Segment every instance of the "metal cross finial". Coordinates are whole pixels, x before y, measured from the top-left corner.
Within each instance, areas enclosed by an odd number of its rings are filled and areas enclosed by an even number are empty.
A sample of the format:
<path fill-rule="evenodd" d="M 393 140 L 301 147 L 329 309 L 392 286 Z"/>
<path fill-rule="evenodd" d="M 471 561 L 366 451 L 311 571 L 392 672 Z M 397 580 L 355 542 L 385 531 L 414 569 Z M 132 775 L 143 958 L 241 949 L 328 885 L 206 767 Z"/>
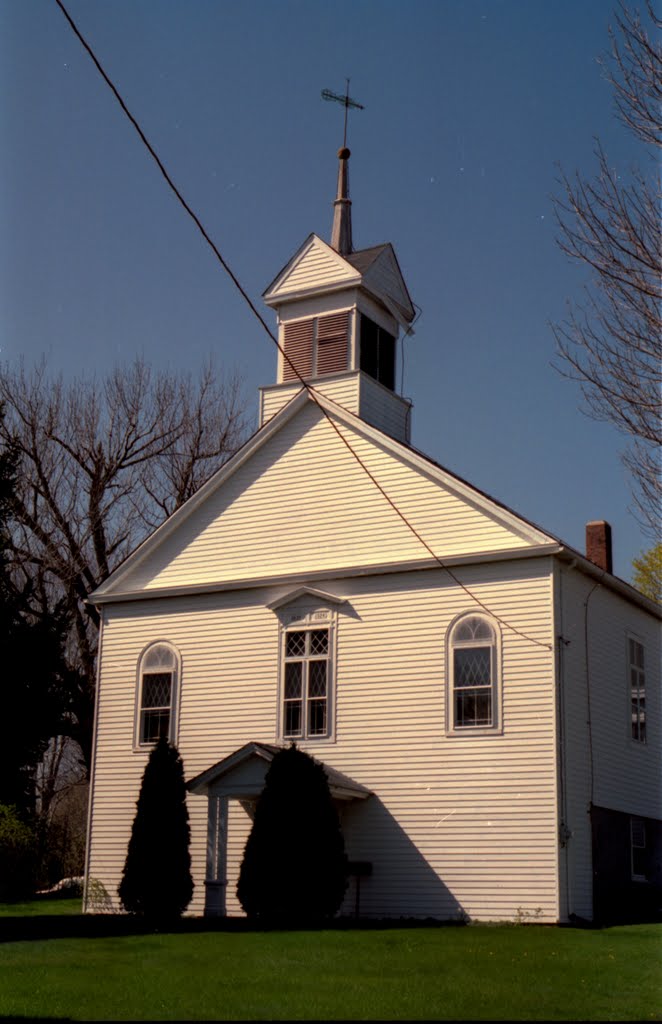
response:
<path fill-rule="evenodd" d="M 347 124 L 347 116 L 349 108 L 364 109 L 363 105 L 355 101 L 349 97 L 349 77 L 346 80 L 346 93 L 344 96 L 335 93 L 327 89 L 322 90 L 321 95 L 325 100 L 340 102 L 345 107 L 344 120 L 344 127 L 343 148 L 346 148 Z"/>

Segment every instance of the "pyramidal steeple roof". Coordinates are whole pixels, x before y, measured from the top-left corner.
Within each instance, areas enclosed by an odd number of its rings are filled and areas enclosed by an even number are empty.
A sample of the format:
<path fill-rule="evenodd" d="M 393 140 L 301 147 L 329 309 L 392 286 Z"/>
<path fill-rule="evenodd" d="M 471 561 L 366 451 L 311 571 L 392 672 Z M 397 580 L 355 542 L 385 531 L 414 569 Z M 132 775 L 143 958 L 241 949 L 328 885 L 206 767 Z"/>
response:
<path fill-rule="evenodd" d="M 334 214 L 331 239 L 331 245 L 339 254 L 346 256 L 353 252 L 351 214 L 351 201 L 349 197 L 349 179 L 348 162 L 351 154 L 349 149 L 344 146 L 338 151 L 339 164 L 337 193 L 334 205 Z"/>

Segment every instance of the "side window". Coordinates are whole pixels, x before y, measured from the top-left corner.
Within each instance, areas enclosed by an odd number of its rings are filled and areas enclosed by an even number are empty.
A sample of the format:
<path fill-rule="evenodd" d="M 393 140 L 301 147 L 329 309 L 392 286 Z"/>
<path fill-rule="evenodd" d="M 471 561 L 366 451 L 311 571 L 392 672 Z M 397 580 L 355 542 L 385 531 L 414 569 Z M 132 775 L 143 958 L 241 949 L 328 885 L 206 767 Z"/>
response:
<path fill-rule="evenodd" d="M 310 626 L 305 622 L 283 629 L 281 637 L 281 731 L 283 739 L 305 739 L 328 738 L 332 732 L 333 631 L 330 625 Z"/>
<path fill-rule="evenodd" d="M 448 646 L 448 727 L 451 732 L 462 732 L 480 729 L 495 729 L 500 725 L 497 644 L 497 633 L 494 625 L 484 616 L 470 614 L 464 616 L 451 627 Z"/>
<path fill-rule="evenodd" d="M 381 383 L 390 390 L 395 390 L 395 338 L 362 313 L 360 323 L 360 369 Z"/>
<path fill-rule="evenodd" d="M 632 739 L 641 742 L 646 742 L 645 680 L 644 647 L 640 642 L 632 637 L 628 637 L 628 656 L 630 703 L 631 713 L 631 733 Z"/>
<path fill-rule="evenodd" d="M 174 742 L 176 730 L 176 708 L 179 680 L 179 658 L 174 648 L 163 642 L 158 642 L 147 648 L 140 659 L 138 675 L 138 686 L 137 745 L 148 745 L 156 742 L 162 735 Z"/>
<path fill-rule="evenodd" d="M 630 820 L 631 844 L 631 872 L 633 880 L 646 880 L 647 876 L 647 868 L 646 861 L 647 855 L 645 822 L 642 819 L 632 818 Z"/>

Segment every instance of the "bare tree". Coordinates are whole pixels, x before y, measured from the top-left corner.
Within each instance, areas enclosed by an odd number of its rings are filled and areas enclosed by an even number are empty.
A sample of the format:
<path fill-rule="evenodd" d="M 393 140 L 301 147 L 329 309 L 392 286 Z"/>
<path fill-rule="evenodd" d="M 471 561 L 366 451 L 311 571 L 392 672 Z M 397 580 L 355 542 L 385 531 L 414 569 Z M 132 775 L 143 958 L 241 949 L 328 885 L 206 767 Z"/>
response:
<path fill-rule="evenodd" d="M 37 615 L 64 598 L 71 626 L 67 653 L 79 683 L 73 701 L 69 735 L 78 742 L 88 766 L 91 746 L 98 613 L 84 603 L 88 596 L 145 536 L 179 506 L 239 447 L 245 432 L 244 409 L 238 380 L 231 378 L 220 384 L 210 363 L 195 380 L 188 374 L 153 371 L 139 359 L 129 367 L 116 369 L 104 379 L 80 378 L 65 384 L 61 376 L 52 378 L 43 362 L 31 370 L 4 368 L 0 374 L 0 402 L 4 407 L 4 418 L 0 424 L 0 440 L 18 453 L 19 469 L 13 501 L 14 526 L 10 546 L 11 565 Z"/>
<path fill-rule="evenodd" d="M 611 165 L 600 143 L 596 144 L 597 174 L 593 180 L 561 175 L 563 197 L 554 201 L 560 233 L 558 244 L 565 254 L 589 268 L 591 275 L 584 304 L 571 307 L 566 321 L 554 328 L 561 361 L 561 372 L 579 382 L 590 415 L 611 422 L 631 439 L 622 457 L 632 477 L 636 510 L 645 529 L 654 536 L 660 536 L 662 416 L 662 235 L 660 231 L 660 175 L 655 150 L 661 143 L 660 102 L 662 98 L 662 44 L 650 37 L 638 14 L 621 5 L 611 32 L 612 50 L 601 62 L 614 89 L 617 116 L 645 145 L 645 155 L 650 161 L 650 174 L 634 168 L 627 183 Z M 656 30 L 662 26 L 649 3 L 648 12 Z"/>
<path fill-rule="evenodd" d="M 620 120 L 645 143 L 659 145 L 662 137 L 662 126 L 660 120 L 660 105 L 662 101 L 661 60 L 660 44 L 650 39 L 637 13 L 630 10 L 620 3 L 620 12 L 615 12 L 615 29 L 610 28 L 611 52 L 598 60 L 605 72 L 605 76 L 615 89 L 615 104 Z M 662 22 L 655 13 L 651 1 L 647 0 L 647 10 L 654 28 L 658 31 L 662 26 Z"/>

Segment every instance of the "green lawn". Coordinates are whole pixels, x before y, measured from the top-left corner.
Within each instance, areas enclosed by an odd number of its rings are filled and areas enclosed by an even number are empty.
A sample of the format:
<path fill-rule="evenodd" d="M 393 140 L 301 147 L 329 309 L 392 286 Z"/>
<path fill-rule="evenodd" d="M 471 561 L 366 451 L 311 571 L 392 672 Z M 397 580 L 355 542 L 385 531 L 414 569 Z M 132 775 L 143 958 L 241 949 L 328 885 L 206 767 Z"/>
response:
<path fill-rule="evenodd" d="M 81 914 L 82 906 L 82 898 L 62 898 L 50 898 L 36 899 L 19 903 L 0 903 L 0 918 L 47 916 L 68 916 Z"/>
<path fill-rule="evenodd" d="M 77 920 L 62 918 L 62 937 L 0 943 L 0 1016 L 86 1020 L 360 1020 L 660 1020 L 662 1008 L 662 925 L 647 924 L 590 930 L 527 925 L 518 926 L 414 927 L 280 932 L 202 930 L 200 921 L 179 932 L 74 937 Z M 7 908 L 3 925 L 11 927 L 12 908 Z"/>

